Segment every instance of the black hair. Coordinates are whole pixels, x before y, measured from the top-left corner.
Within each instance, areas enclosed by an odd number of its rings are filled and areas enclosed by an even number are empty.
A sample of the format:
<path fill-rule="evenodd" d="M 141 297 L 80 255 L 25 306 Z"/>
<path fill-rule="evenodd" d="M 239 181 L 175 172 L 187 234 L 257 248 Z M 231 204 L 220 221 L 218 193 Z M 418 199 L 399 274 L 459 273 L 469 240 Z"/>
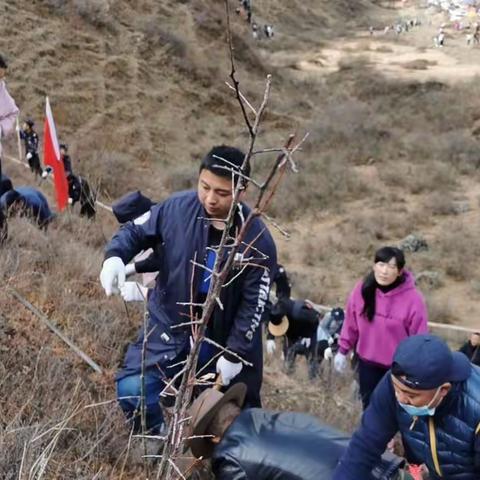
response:
<path fill-rule="evenodd" d="M 3 195 L 4 201 L 4 205 L 7 210 L 14 204 L 22 198 L 19 192 L 13 189 L 12 189 Z"/>
<path fill-rule="evenodd" d="M 236 172 L 240 172 L 244 161 L 245 155 L 242 151 L 234 147 L 223 145 L 213 147 L 202 160 L 200 166 L 199 172 L 205 169 L 210 171 L 216 175 L 227 178 L 231 178 L 232 174 L 232 170 Z M 248 178 L 250 175 L 250 165 L 248 162 L 242 173 Z M 241 176 L 234 174 L 234 183 L 236 184 Z M 244 178 L 243 182 L 246 184 L 247 182 Z"/>
<path fill-rule="evenodd" d="M 361 292 L 364 302 L 363 314 L 367 317 L 370 322 L 372 321 L 375 315 L 376 305 L 376 290 L 378 285 L 375 279 L 374 273 L 372 270 L 364 279 Z M 381 262 L 388 263 L 393 258 L 395 258 L 398 270 L 402 270 L 405 265 L 405 258 L 403 253 L 399 248 L 387 246 L 379 249 L 375 254 L 374 263 Z"/>
<path fill-rule="evenodd" d="M 9 68 L 8 67 L 8 64 L 5 58 L 5 57 L 0 54 L 0 68 L 5 69 Z"/>

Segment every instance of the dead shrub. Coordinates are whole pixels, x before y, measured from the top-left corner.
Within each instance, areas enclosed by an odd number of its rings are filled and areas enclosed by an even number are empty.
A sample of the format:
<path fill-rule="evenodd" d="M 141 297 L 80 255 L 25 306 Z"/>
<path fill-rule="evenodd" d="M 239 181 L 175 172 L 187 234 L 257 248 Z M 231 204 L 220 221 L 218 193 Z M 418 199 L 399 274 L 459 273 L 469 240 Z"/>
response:
<path fill-rule="evenodd" d="M 440 299 L 436 297 L 434 299 L 427 293 L 425 296 L 428 312 L 429 317 L 429 321 L 437 323 L 448 324 L 454 323 L 455 319 L 453 308 L 447 299 Z"/>
<path fill-rule="evenodd" d="M 89 183 L 98 189 L 103 197 L 112 198 L 116 198 L 122 195 L 127 191 L 132 178 L 135 178 L 135 158 L 131 155 L 117 151 L 105 150 L 94 150 L 90 156 L 82 160 L 82 166 L 84 170 L 89 172 Z"/>
<path fill-rule="evenodd" d="M 444 268 L 446 274 L 458 281 L 470 281 L 477 275 L 476 263 L 472 260 L 480 257 L 480 246 L 475 235 L 463 227 L 463 222 L 460 218 L 445 225 L 432 248 L 435 248 L 439 264 Z"/>
<path fill-rule="evenodd" d="M 176 57 L 185 57 L 187 54 L 187 44 L 183 39 L 171 32 L 164 29 L 158 19 L 152 19 L 146 23 L 143 29 L 145 35 L 145 39 L 151 47 L 162 47 L 166 48 L 168 53 Z"/>
<path fill-rule="evenodd" d="M 77 14 L 90 24 L 96 27 L 105 27 L 109 22 L 109 4 L 107 0 L 73 0 L 73 6 Z"/>
<path fill-rule="evenodd" d="M 440 216 L 453 215 L 457 213 L 456 206 L 453 199 L 452 195 L 448 192 L 440 193 L 442 192 L 433 192 L 425 198 L 423 202 L 425 210 L 429 212 L 434 215 Z"/>

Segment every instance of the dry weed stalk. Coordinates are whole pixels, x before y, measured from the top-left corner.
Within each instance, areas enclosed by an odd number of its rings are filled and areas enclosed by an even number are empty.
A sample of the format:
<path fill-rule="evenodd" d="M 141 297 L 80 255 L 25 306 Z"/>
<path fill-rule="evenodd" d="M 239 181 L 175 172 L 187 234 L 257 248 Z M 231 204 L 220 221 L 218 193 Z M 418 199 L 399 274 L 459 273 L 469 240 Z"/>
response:
<path fill-rule="evenodd" d="M 248 245 L 244 241 L 246 234 L 255 218 L 261 216 L 270 221 L 266 211 L 287 168 L 296 171 L 293 155 L 300 147 L 306 138 L 295 144 L 295 135 L 290 135 L 283 147 L 268 150 L 279 153 L 265 181 L 260 182 L 244 174 L 253 156 L 267 151 L 254 151 L 261 121 L 269 99 L 271 86 L 271 75 L 267 76 L 263 98 L 259 108 L 255 109 L 240 90 L 236 72 L 230 24 L 229 2 L 225 0 L 227 27 L 227 35 L 231 64 L 230 76 L 233 86 L 228 85 L 234 91 L 250 136 L 249 145 L 241 168 L 240 179 L 235 186 L 233 181 L 235 170 L 229 166 L 217 165 L 232 172 L 232 183 L 233 201 L 226 220 L 220 244 L 215 248 L 216 258 L 213 269 L 209 269 L 195 260 L 191 260 L 193 272 L 197 268 L 208 271 L 211 277 L 210 287 L 205 301 L 202 305 L 202 314 L 200 320 L 193 315 L 193 292 L 191 292 L 191 301 L 183 304 L 190 306 L 190 321 L 183 324 L 191 327 L 193 343 L 184 366 L 176 377 L 168 382 L 164 392 L 174 386 L 175 380 L 181 375 L 182 379 L 176 394 L 176 399 L 156 477 L 165 480 L 176 480 L 185 478 L 174 462 L 182 455 L 184 444 L 188 437 L 186 431 L 188 424 L 188 409 L 191 401 L 194 385 L 205 384 L 198 377 L 201 372 L 197 372 L 197 363 L 202 341 L 213 342 L 205 336 L 207 325 L 215 307 L 223 308 L 220 298 L 221 290 L 232 281 L 226 281 L 234 264 L 239 263 L 239 276 L 247 267 L 265 268 L 255 262 L 266 258 L 264 254 L 254 247 L 255 239 Z M 230 235 L 242 190 L 247 180 L 258 189 L 258 195 L 253 208 L 234 237 Z M 225 352 L 234 355 L 245 364 L 250 365 L 246 361 L 220 345 L 214 344 L 220 351 L 212 361 Z M 245 247 L 241 262 L 236 260 L 240 247 Z M 249 116 L 247 108 L 253 112 L 253 121 Z M 249 258 L 245 258 L 246 252 L 251 252 Z M 278 227 L 281 233 L 285 232 Z"/>

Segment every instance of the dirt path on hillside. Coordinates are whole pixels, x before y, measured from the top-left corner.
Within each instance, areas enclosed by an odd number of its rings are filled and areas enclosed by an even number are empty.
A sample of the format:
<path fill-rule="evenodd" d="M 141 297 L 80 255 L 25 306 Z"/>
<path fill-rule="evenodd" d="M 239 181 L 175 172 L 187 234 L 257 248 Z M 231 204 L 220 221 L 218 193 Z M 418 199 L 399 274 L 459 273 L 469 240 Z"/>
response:
<path fill-rule="evenodd" d="M 348 36 L 337 38 L 320 51 L 304 52 L 274 52 L 272 63 L 277 67 L 290 68 L 307 74 L 326 75 L 336 72 L 344 65 L 361 62 L 378 70 L 382 75 L 399 80 L 438 81 L 450 84 L 471 79 L 480 74 L 480 46 L 470 47 L 466 45 L 466 31 L 456 31 L 446 15 L 442 13 L 433 13 L 416 5 L 404 6 L 406 2 L 398 2 L 397 10 L 399 19 L 421 19 L 421 24 L 399 35 L 391 30 L 384 34 L 385 24 L 376 24 L 372 35 L 367 31 L 350 32 Z M 441 24 L 445 24 L 446 39 L 444 48 L 435 48 L 433 40 Z"/>

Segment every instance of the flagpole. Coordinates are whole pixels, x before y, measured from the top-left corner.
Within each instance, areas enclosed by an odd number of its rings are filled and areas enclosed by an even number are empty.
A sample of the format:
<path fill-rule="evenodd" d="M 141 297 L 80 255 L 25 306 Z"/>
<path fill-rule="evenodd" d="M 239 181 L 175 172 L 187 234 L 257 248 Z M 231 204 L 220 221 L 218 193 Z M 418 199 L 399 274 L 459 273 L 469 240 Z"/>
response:
<path fill-rule="evenodd" d="M 20 162 L 23 162 L 22 147 L 21 141 L 20 130 L 18 115 L 17 114 L 16 121 L 16 126 L 17 138 L 18 154 L 18 158 Z"/>

